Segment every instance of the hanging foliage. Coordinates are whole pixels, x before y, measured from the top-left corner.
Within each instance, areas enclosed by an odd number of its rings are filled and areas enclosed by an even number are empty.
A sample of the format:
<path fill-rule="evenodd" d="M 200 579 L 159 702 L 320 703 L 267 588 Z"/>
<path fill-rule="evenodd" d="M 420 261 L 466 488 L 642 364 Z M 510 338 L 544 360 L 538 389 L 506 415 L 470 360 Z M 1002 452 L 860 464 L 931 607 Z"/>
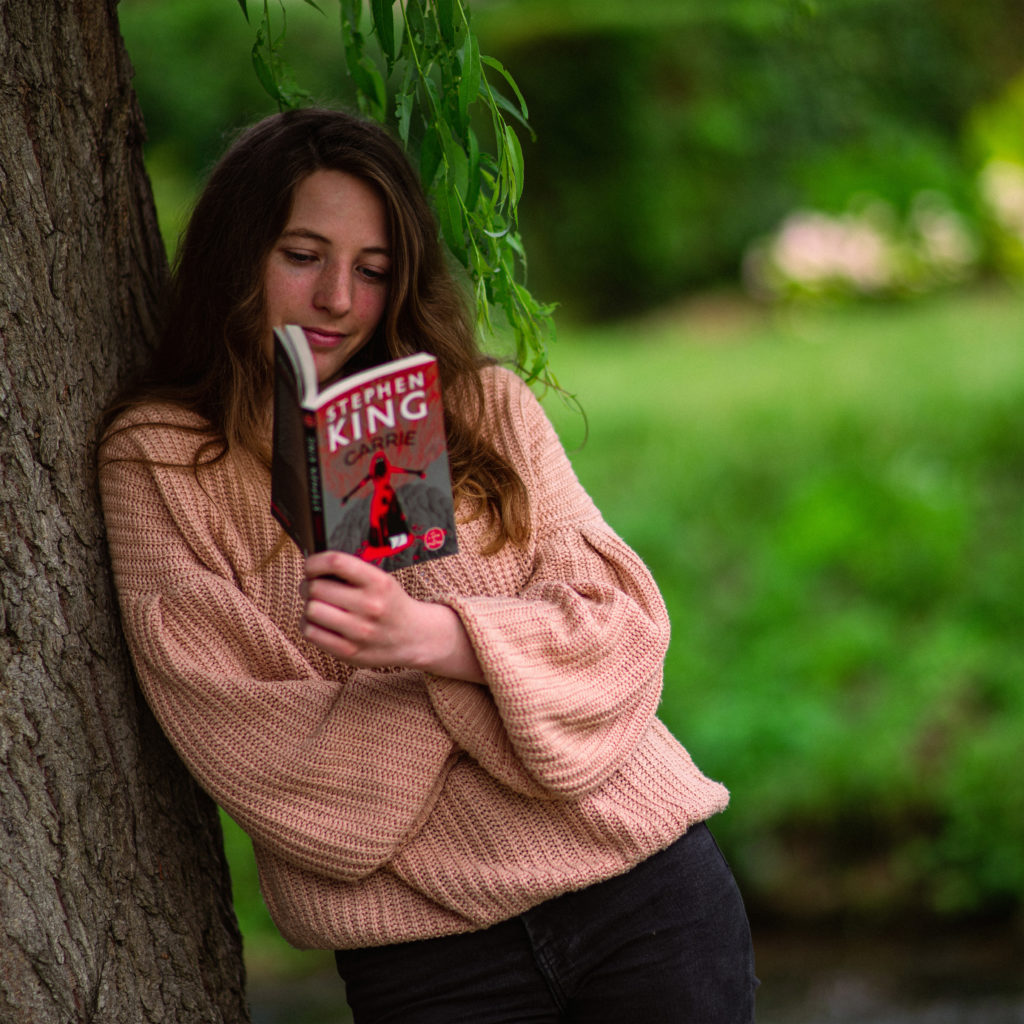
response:
<path fill-rule="evenodd" d="M 513 334 L 517 363 L 527 380 L 558 386 L 548 364 L 548 344 L 554 337 L 553 305 L 537 302 L 526 285 L 527 261 L 518 227 L 518 205 L 524 186 L 524 158 L 516 128 L 529 131 L 527 104 L 513 78 L 497 59 L 481 53 L 467 7 L 459 0 L 339 0 L 340 26 L 345 63 L 361 112 L 394 130 L 415 163 L 436 211 L 445 243 L 469 275 L 474 291 L 479 329 L 490 336 L 506 326 Z M 311 95 L 298 85 L 280 50 L 287 30 L 284 0 L 277 0 L 281 26 L 276 31 L 271 21 L 272 0 L 262 0 L 251 57 L 258 80 L 282 110 L 311 103 Z M 237 2 L 252 25 L 247 0 Z M 314 0 L 303 1 L 324 13 Z"/>

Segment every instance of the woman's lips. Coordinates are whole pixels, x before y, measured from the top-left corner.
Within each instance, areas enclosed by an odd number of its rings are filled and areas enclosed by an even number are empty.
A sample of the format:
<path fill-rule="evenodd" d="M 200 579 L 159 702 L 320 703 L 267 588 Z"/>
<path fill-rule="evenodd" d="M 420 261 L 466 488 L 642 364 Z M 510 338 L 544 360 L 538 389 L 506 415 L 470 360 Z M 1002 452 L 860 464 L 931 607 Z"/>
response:
<path fill-rule="evenodd" d="M 344 333 L 305 327 L 304 330 L 309 343 L 312 348 L 324 349 L 337 347 L 347 339 Z"/>

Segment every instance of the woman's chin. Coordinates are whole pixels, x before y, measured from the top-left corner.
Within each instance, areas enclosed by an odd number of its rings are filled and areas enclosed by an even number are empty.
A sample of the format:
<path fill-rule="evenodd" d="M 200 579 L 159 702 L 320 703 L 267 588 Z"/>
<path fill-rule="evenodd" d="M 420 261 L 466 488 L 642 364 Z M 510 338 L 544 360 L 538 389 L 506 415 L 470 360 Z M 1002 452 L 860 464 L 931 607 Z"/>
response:
<path fill-rule="evenodd" d="M 314 350 L 312 354 L 318 381 L 322 386 L 340 376 L 348 359 L 351 354 L 346 346 L 342 345 L 334 349 Z"/>
<path fill-rule="evenodd" d="M 346 371 L 346 367 L 357 353 L 365 347 L 366 341 L 364 340 L 354 345 L 348 342 L 332 348 L 311 348 L 318 381 L 321 387 L 343 376 Z M 356 360 L 353 365 L 352 372 L 360 368 L 362 360 Z"/>

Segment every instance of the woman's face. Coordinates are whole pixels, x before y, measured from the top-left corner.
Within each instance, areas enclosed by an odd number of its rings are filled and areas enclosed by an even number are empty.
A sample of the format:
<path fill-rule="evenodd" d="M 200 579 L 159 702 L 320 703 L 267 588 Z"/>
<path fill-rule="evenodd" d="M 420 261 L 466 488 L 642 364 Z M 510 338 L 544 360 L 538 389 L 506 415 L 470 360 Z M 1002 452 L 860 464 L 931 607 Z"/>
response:
<path fill-rule="evenodd" d="M 391 266 L 384 203 L 370 185 L 352 175 L 334 170 L 317 170 L 297 185 L 288 222 L 269 254 L 264 279 L 267 322 L 264 341 L 265 353 L 273 358 L 272 327 L 295 323 L 305 329 L 321 384 L 338 373 L 349 358 L 370 340 L 385 311 Z"/>

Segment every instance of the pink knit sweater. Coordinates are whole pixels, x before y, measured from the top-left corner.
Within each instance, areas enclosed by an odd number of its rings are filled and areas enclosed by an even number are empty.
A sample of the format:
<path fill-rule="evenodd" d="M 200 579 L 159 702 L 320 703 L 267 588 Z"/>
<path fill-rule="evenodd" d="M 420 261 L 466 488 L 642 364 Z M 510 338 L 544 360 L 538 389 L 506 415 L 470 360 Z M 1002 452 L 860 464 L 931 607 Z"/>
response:
<path fill-rule="evenodd" d="M 158 464 L 190 465 L 203 436 L 180 428 L 197 420 L 170 405 L 138 408 L 120 421 L 139 425 L 107 442 L 101 484 L 109 541 L 125 629 L 143 691 L 168 736 L 198 781 L 253 839 L 265 901 L 282 934 L 298 947 L 349 948 L 451 934 L 490 926 L 548 898 L 622 873 L 726 805 L 727 791 L 701 774 L 656 716 L 669 629 L 661 596 L 643 563 L 610 529 L 579 484 L 552 428 L 531 392 L 511 373 L 494 368 L 484 373 L 493 441 L 514 462 L 530 493 L 533 532 L 526 549 L 508 545 L 490 558 L 478 554 L 487 534 L 481 520 L 459 525 L 459 554 L 401 571 L 397 577 L 413 597 L 446 603 L 460 615 L 487 678 L 483 686 L 406 670 L 354 670 L 306 642 L 300 634 L 302 558 L 290 542 L 272 556 L 281 532 L 269 512 L 269 472 L 250 457 L 234 453 L 199 474 Z"/>

